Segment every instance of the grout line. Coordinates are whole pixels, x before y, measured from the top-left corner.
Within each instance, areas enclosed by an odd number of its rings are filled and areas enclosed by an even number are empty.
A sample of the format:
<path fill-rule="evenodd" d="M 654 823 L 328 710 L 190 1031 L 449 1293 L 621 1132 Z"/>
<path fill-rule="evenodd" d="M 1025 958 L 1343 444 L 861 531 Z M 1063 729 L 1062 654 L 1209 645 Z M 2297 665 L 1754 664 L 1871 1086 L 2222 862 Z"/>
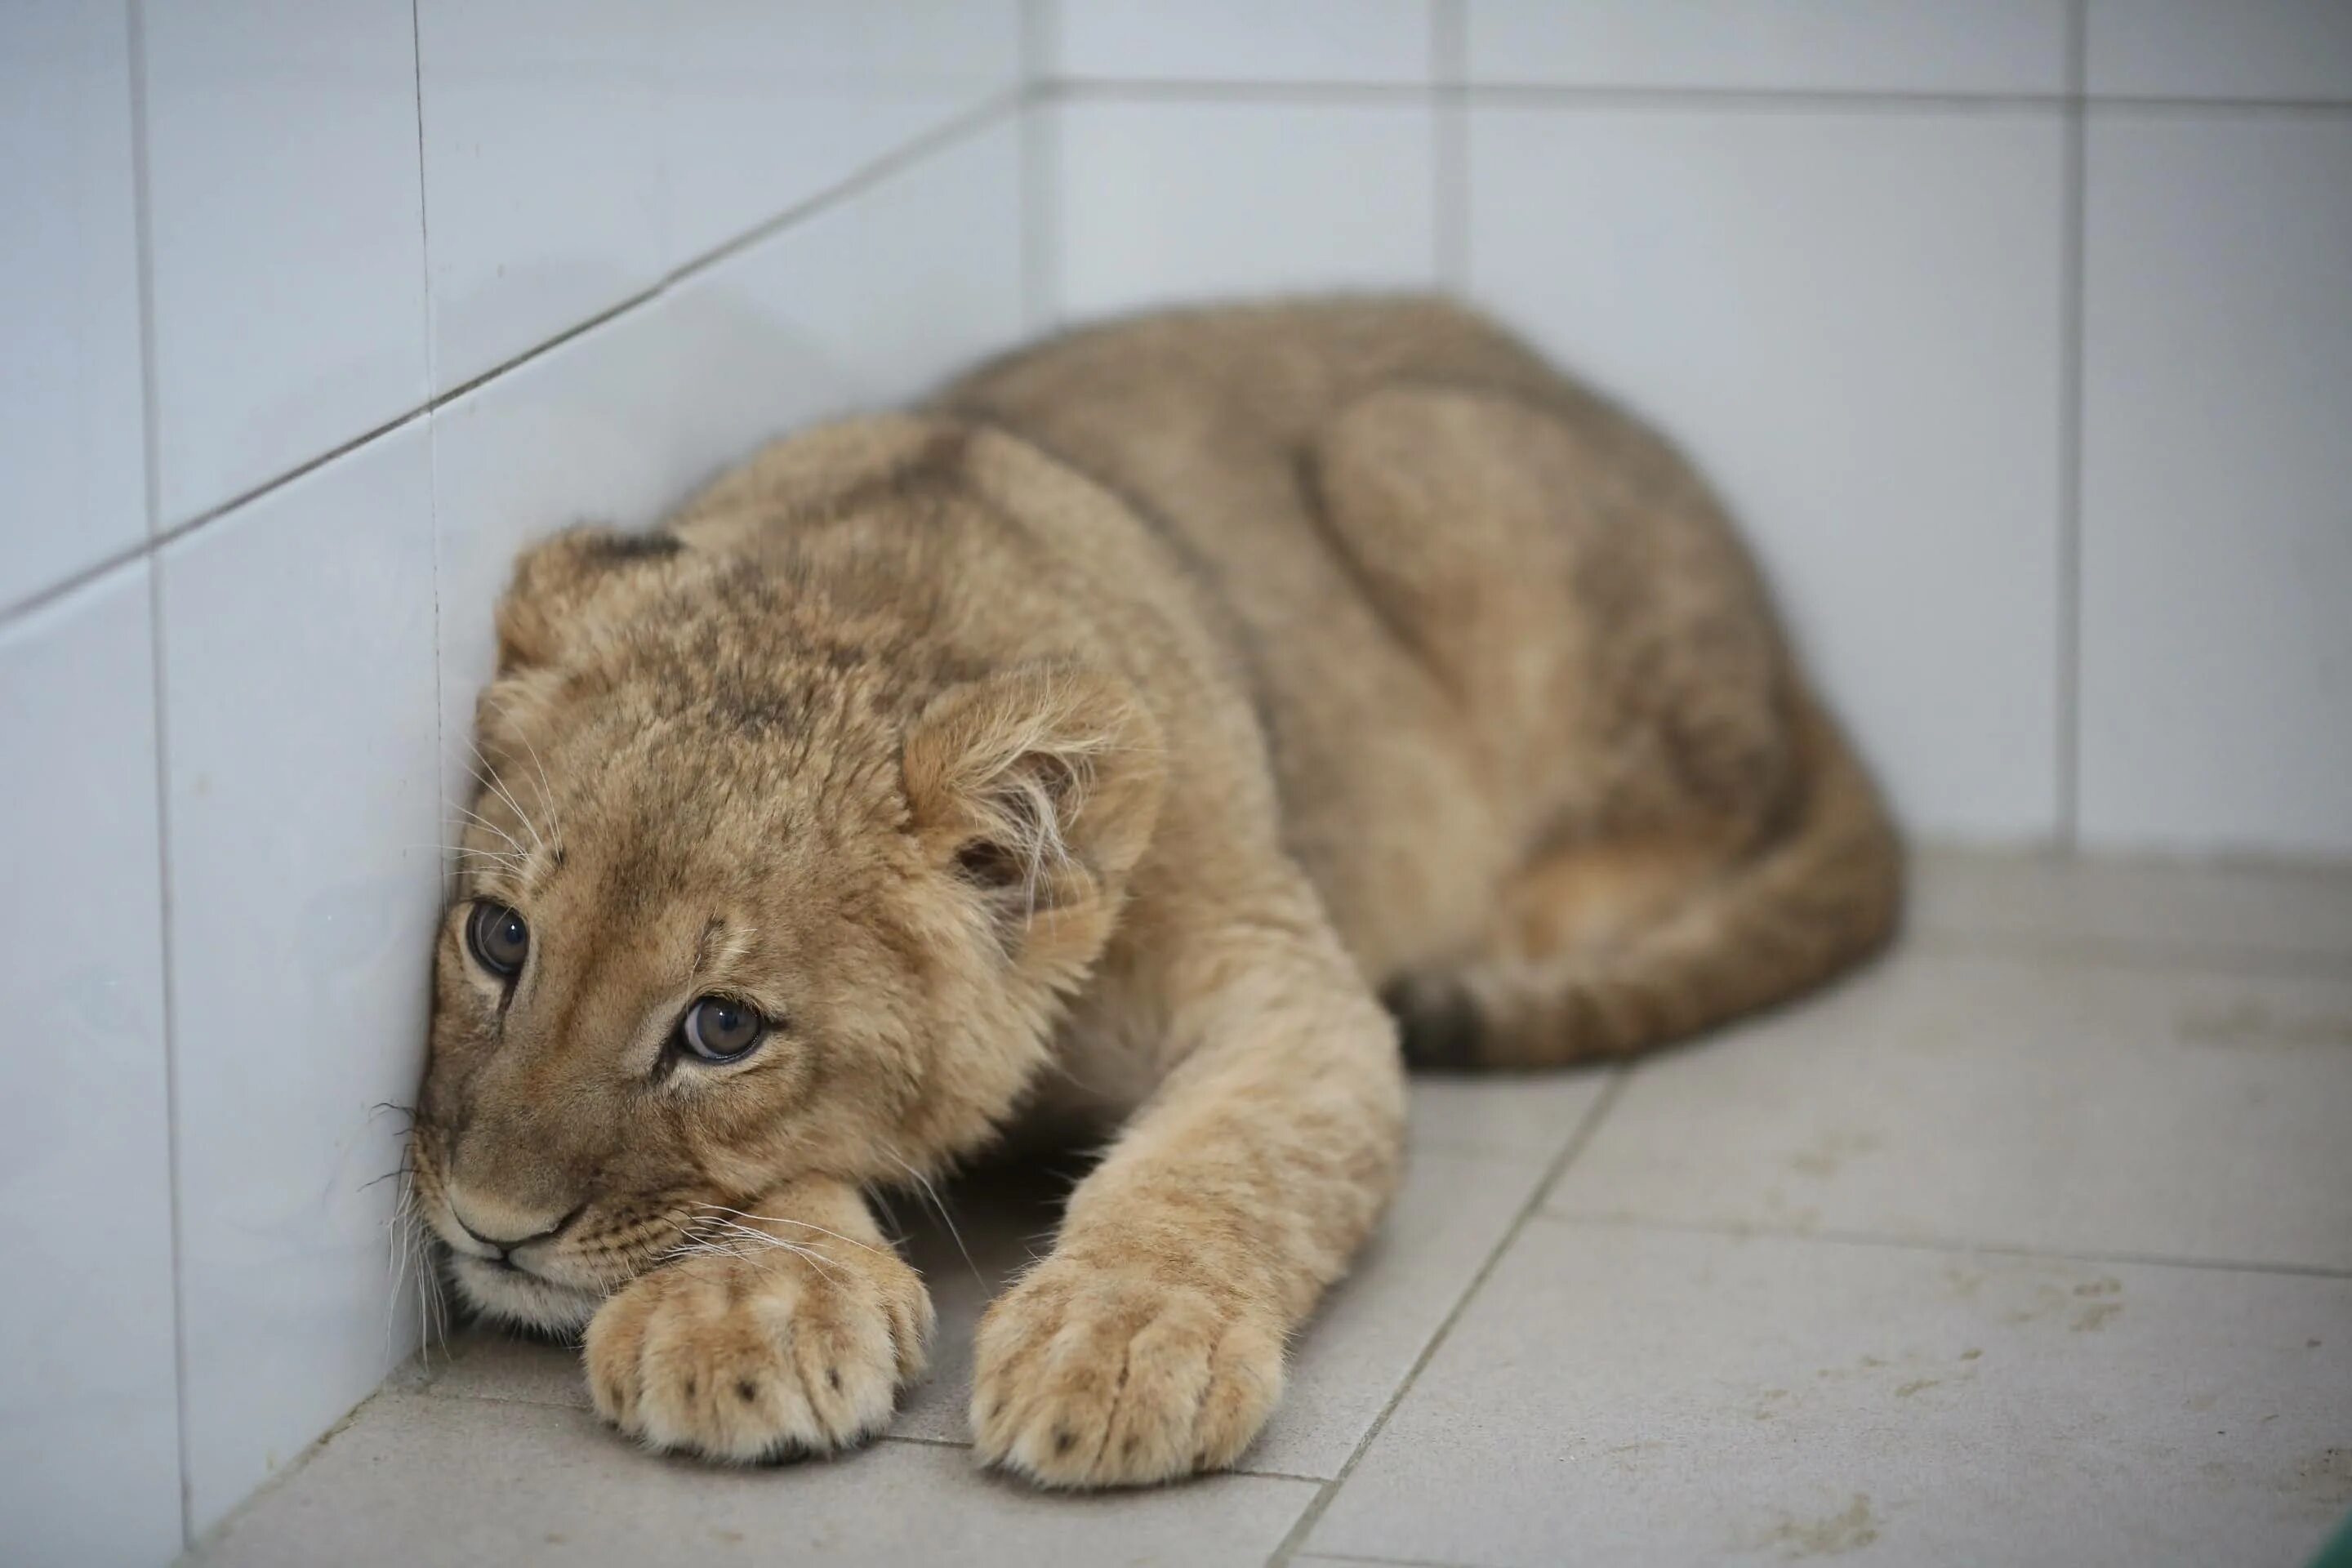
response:
<path fill-rule="evenodd" d="M 1345 1565 L 1357 1563 L 1378 1564 L 1381 1568 L 1471 1568 L 1467 1563 L 1433 1559 L 1387 1557 L 1353 1552 L 1331 1554 L 1309 1553 L 1295 1560 L 1303 1563 L 1327 1563 Z"/>
<path fill-rule="evenodd" d="M 436 312 L 432 284 L 426 150 L 423 104 L 421 19 L 418 0 L 411 0 L 413 85 L 418 163 L 420 252 L 423 272 L 421 295 L 427 393 L 438 384 Z"/>
<path fill-rule="evenodd" d="M 182 1203 L 181 1098 L 178 1059 L 172 915 L 173 905 L 170 829 L 167 700 L 163 561 L 151 554 L 147 565 L 157 851 L 158 926 L 170 1249 L 178 1515 L 183 1549 L 194 1546 L 184 1233 Z M 161 509 L 154 300 L 148 149 L 146 45 L 143 0 L 126 0 L 138 329 L 140 350 L 145 540 L 137 553 L 147 555 L 159 545 L 158 525 Z"/>
<path fill-rule="evenodd" d="M 1186 79 L 1057 78 L 1051 85 L 1057 95 L 1076 99 L 1150 101 L 1396 104 L 1416 102 L 1446 93 L 1470 101 L 1570 108 L 1611 107 L 1654 108 L 1771 109 L 1837 112 L 1873 109 L 1916 111 L 1988 111 L 2045 110 L 2063 108 L 2068 100 L 2064 93 L 1963 94 L 1874 90 L 1682 88 L 1482 82 L 1240 81 Z"/>
<path fill-rule="evenodd" d="M 2085 91 L 2081 100 L 2088 110 L 2190 115 L 2210 114 L 2271 117 L 2334 117 L 2352 115 L 2352 99 L 2291 99 L 2205 98 L 2156 95 L 2091 94 Z"/>
<path fill-rule="evenodd" d="M 147 555 L 308 475 L 615 320 L 788 228 L 846 201 L 921 161 L 985 130 L 1023 104 L 1025 95 L 1016 90 L 995 95 L 923 135 L 867 163 L 832 186 L 667 272 L 659 280 L 450 389 L 437 393 L 384 422 L 168 528 L 152 531 L 144 542 L 120 550 L 14 603 L 0 607 L 0 627 L 54 603 L 142 555 Z"/>
<path fill-rule="evenodd" d="M 1535 1216 L 1553 1224 L 1746 1239 L 1758 1237 L 1943 1255 L 1963 1253 L 2078 1262 L 2352 1281 L 2352 1268 L 2191 1258 L 2132 1252 L 2064 1248 L 1975 1241 L 1954 1237 L 1907 1237 L 1871 1232 L 1799 1228 L 1734 1222 L 1643 1218 L 1631 1215 L 1542 1211 Z"/>
<path fill-rule="evenodd" d="M 1581 1117 L 1565 1144 L 1546 1168 L 1518 1213 L 1469 1280 L 1340 1468 L 1306 1508 L 1268 1560 L 1266 1568 L 1285 1568 L 1303 1551 L 1306 1541 L 1420 1375 L 1449 1337 L 1451 1331 L 1565 1172 L 1587 1146 L 1630 1082 L 1631 1069 L 1620 1068 Z"/>
<path fill-rule="evenodd" d="M 1084 99 L 1213 102 L 1392 103 L 1416 101 L 1448 90 L 1472 101 L 1570 107 L 1773 109 L 1837 112 L 1856 110 L 1972 111 L 2062 110 L 2081 105 L 2095 110 L 2195 113 L 2318 115 L 2352 114 L 2352 100 L 2282 100 L 2200 98 L 2158 95 L 2088 95 L 2068 88 L 2054 91 L 1970 92 L 1872 89 L 1671 87 L 1497 81 L 1373 82 L 1314 79 L 1250 81 L 1180 78 L 1055 77 L 1043 83 L 1055 96 Z"/>
<path fill-rule="evenodd" d="M 965 139 L 990 128 L 999 120 L 1020 110 L 1030 95 L 1019 85 L 994 94 L 929 131 L 865 164 L 829 187 L 670 270 L 645 297 L 650 298 L 703 273 L 789 227 L 832 208 Z"/>
<path fill-rule="evenodd" d="M 2063 121 L 2061 226 L 2059 462 L 2055 736 L 2057 843 L 2063 850 L 2073 851 L 2080 837 L 2082 508 L 2085 166 L 2086 116 L 2082 96 L 2086 74 L 2086 0 L 2069 0 L 2066 71 L 2070 92 Z"/>
<path fill-rule="evenodd" d="M 436 741 L 433 785 L 436 805 L 436 834 L 446 832 L 450 802 L 446 795 L 446 774 L 448 754 L 446 733 L 442 595 L 444 571 L 438 520 L 439 479 L 437 466 L 437 421 L 428 419 L 425 432 L 428 478 L 427 519 L 431 540 L 432 584 L 434 714 Z M 418 153 L 420 254 L 423 276 L 421 322 L 429 389 L 438 382 L 437 315 L 433 289 L 422 78 L 421 16 L 418 0 L 412 0 L 412 39 Z M 445 900 L 454 886 L 454 855 L 441 858 L 441 889 Z M 428 1338 L 432 1328 L 420 1316 L 420 1348 Z"/>

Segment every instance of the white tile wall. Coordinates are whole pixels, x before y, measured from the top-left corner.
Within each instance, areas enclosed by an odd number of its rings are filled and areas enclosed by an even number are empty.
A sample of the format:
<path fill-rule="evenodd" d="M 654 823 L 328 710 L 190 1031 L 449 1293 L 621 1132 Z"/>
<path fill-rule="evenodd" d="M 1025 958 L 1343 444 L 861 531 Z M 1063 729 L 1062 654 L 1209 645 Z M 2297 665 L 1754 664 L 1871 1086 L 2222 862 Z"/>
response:
<path fill-rule="evenodd" d="M 2092 94 L 2249 100 L 2321 100 L 2352 103 L 2352 7 L 2340 0 L 2086 0 L 2086 82 Z"/>
<path fill-rule="evenodd" d="M 1722 489 L 1757 549 L 1830 693 L 1886 777 L 1904 817 L 1931 829 L 1981 837 L 2048 837 L 2057 832 L 2059 469 L 2062 127 L 2054 111 L 1980 112 L 1512 108 L 1474 108 L 1470 127 L 1469 255 L 1474 294 L 1679 437 Z"/>
<path fill-rule="evenodd" d="M 27 1563 L 163 1563 L 177 1552 L 181 1536 L 152 658 L 147 563 L 136 560 L 0 629 L 0 1016 L 7 1020 L 9 1048 L 0 1052 L 0 1238 L 10 1275 L 0 1312 L 0 1517 L 7 1521 L 5 1556 Z"/>
<path fill-rule="evenodd" d="M 186 1449 L 191 1525 L 202 1531 L 363 1396 L 415 1341 L 410 1291 L 394 1289 L 386 1240 L 398 1184 L 372 1181 L 398 1167 L 404 1119 L 373 1108 L 412 1100 L 423 1058 L 429 948 L 438 893 L 432 503 L 427 432 L 416 420 L 168 546 L 161 556 L 176 1108 Z"/>
<path fill-rule="evenodd" d="M 904 401 L 954 370 L 1011 344 L 1023 330 L 1021 214 L 1006 197 L 1020 180 L 1019 128 L 1009 120 L 980 132 L 684 282 L 671 298 L 679 471 L 696 482 L 770 438 L 819 419 Z"/>
<path fill-rule="evenodd" d="M 665 31 L 656 0 L 418 0 L 415 11 L 436 392 L 458 387 L 567 329 L 655 286 L 667 266 L 668 190 L 665 171 L 660 53 Z"/>
<path fill-rule="evenodd" d="M 0 1163 L 0 1245 L 38 1281 L 0 1309 L 16 1357 L 0 1383 L 0 1506 L 13 1546 L 43 1561 L 163 1563 L 310 1443 L 413 1346 L 418 1314 L 385 1246 L 402 1120 L 421 1062 L 446 790 L 463 790 L 471 698 L 489 659 L 490 605 L 524 539 L 577 520 L 641 523 L 742 449 L 819 414 L 897 399 L 1017 335 L 1024 310 L 1018 0 L 883 12 L 846 2 L 782 10 L 737 0 L 541 13 L 347 0 L 133 5 L 0 21 L 6 185 L 35 241 L 7 251 L 2 456 L 19 488 L 0 525 L 0 1001 L 65 1051 L 22 1058 L 0 1098 L 14 1157 Z M 165 544 L 82 585 L 59 587 L 150 535 L 143 447 L 153 442 Z M 142 367 L 138 153 L 143 147 L 152 363 Z M 520 363 L 436 406 L 438 384 Z M 110 1215 L 103 1250 L 82 1219 L 94 1202 Z M 707 253 L 773 224 L 714 267 Z"/>
<path fill-rule="evenodd" d="M 523 546 L 536 538 L 578 522 L 632 528 L 650 523 L 678 489 L 668 300 L 659 300 L 604 323 L 449 403 L 435 413 L 432 430 L 439 638 L 442 821 L 451 824 L 472 797 L 474 703 L 496 666 L 494 608 Z"/>
<path fill-rule="evenodd" d="M 0 606 L 20 601 L 48 584 L 136 544 L 146 533 L 129 36 L 126 13 L 117 6 L 8 6 L 0 16 L 0 205 L 12 217 L 8 243 L 0 248 L 0 359 L 13 385 L 0 426 L 0 473 L 7 474 L 16 525 L 0 528 Z"/>
<path fill-rule="evenodd" d="M 2274 117 L 2096 110 L 2089 126 L 2083 471 L 2082 831 L 2094 843 L 2158 847 L 2191 843 L 2352 855 L 2352 114 Z"/>
<path fill-rule="evenodd" d="M 1055 113 L 1058 219 L 1051 241 L 1063 310 L 1080 317 L 1171 300 L 1317 288 L 1432 286 L 1436 257 L 1434 111 L 1426 104 L 1114 101 L 1087 100 L 1062 104 Z"/>
<path fill-rule="evenodd" d="M 1164 0 L 1059 0 L 1048 33 L 1054 75 L 1077 79 L 1121 79 L 1161 81 L 1419 83 L 1431 79 L 1433 16 L 1425 0 L 1192 0 L 1178 6 Z"/>
<path fill-rule="evenodd" d="M 144 6 L 145 110 L 161 521 L 172 525 L 223 503 L 415 408 L 425 395 L 425 354 L 414 29 L 407 0 L 184 0 Z"/>
<path fill-rule="evenodd" d="M 2065 87 L 2066 0 L 1974 0 L 1965 6 L 1942 0 L 1688 0 L 1664 5 L 1647 0 L 1466 0 L 1465 50 L 1468 79 L 1474 82 L 1675 89 L 2022 94 L 2058 92 Z"/>
<path fill-rule="evenodd" d="M 1006 198 L 1018 178 L 1017 129 L 1009 120 L 967 137 L 684 280 L 669 294 L 593 329 L 442 407 L 433 419 L 438 541 L 445 792 L 464 800 L 474 699 L 495 662 L 492 609 L 525 542 L 574 522 L 645 527 L 698 483 L 766 440 L 821 417 L 902 401 L 952 369 L 1010 343 L 1021 331 L 1021 240 L 1017 206 Z"/>
<path fill-rule="evenodd" d="M 898 399 L 1016 332 L 1025 269 L 1066 316 L 1237 291 L 1428 284 L 1445 253 L 1487 300 L 1685 437 L 1743 512 L 1828 682 L 1926 831 L 2063 837 L 2063 620 L 2079 609 L 2080 829 L 2092 842 L 2351 852 L 2347 473 L 2336 416 L 2352 400 L 2352 57 L 2334 0 L 2087 2 L 2093 93 L 2200 101 L 2091 111 L 2084 202 L 2079 605 L 2063 601 L 2066 224 L 2060 109 L 1957 100 L 2059 93 L 2067 66 L 2059 0 L 1953 9 L 1918 0 L 1456 5 L 1472 85 L 1457 99 L 1429 85 L 1447 14 L 1416 0 L 1272 0 L 1252 8 L 1086 0 L 1039 7 L 1047 69 L 1085 85 L 932 144 L 1016 79 L 1020 0 L 907 5 L 397 0 L 136 0 L 0 19 L 0 193 L 25 219 L 0 264 L 0 466 L 15 482 L 0 538 L 0 1007 L 68 1046 L 1 1068 L 0 1249 L 38 1264 L 0 1312 L 16 1355 L 0 1379 L 0 1509 L 14 1544 L 41 1560 L 160 1562 L 343 1412 L 414 1332 L 382 1244 L 398 1121 L 369 1110 L 414 1089 L 445 788 L 460 785 L 469 697 L 488 658 L 488 607 L 520 540 L 586 516 L 635 524 L 757 440 L 840 409 Z M 166 546 L 63 588 L 148 537 L 146 445 Z M 106 1249 L 60 1221 L 59 1194 L 108 1206 Z M 1769 104 L 1644 98 L 1690 89 L 1771 93 Z M 2231 100 L 2347 100 L 2282 114 Z"/>
<path fill-rule="evenodd" d="M 1020 23 L 1016 0 L 876 6 L 842 0 L 782 7 L 742 0 L 421 0 L 418 21 L 436 388 L 457 389 L 572 326 L 658 286 L 667 276 L 1018 85 Z"/>
<path fill-rule="evenodd" d="M 881 6 L 866 0 L 804 0 L 781 6 L 760 0 L 677 0 L 663 12 L 667 143 L 671 184 L 672 264 L 708 252 L 817 195 L 869 163 L 1018 87 L 1022 63 L 1020 0 L 901 0 Z"/>

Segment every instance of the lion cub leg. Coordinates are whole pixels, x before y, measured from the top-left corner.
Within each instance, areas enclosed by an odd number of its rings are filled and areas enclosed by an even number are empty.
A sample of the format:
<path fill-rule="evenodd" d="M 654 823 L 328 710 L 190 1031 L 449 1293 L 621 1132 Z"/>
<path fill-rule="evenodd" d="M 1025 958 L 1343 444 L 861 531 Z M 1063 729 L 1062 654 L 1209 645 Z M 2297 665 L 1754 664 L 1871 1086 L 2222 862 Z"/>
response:
<path fill-rule="evenodd" d="M 1399 1163 L 1404 1094 L 1393 1032 L 1309 900 L 1272 923 L 1233 924 L 1178 959 L 1171 973 L 1173 1068 L 1150 1102 L 1074 1194 L 1055 1248 L 990 1309 L 978 1331 L 971 1418 L 980 1458 L 1050 1487 L 1089 1488 L 1153 1483 L 1232 1465 L 1263 1426 L 1282 1389 L 1285 1342 L 1347 1265 L 1385 1204 Z"/>
<path fill-rule="evenodd" d="M 592 1395 L 600 1415 L 654 1449 L 688 1451 L 723 1461 L 757 1462 L 836 1451 L 877 1436 L 892 1417 L 898 1391 L 920 1374 L 935 1315 L 919 1279 L 884 1239 L 856 1189 L 830 1178 L 813 1178 L 770 1194 L 712 1237 L 712 1250 L 692 1252 L 635 1279 L 602 1305 L 586 1331 L 585 1358 Z"/>

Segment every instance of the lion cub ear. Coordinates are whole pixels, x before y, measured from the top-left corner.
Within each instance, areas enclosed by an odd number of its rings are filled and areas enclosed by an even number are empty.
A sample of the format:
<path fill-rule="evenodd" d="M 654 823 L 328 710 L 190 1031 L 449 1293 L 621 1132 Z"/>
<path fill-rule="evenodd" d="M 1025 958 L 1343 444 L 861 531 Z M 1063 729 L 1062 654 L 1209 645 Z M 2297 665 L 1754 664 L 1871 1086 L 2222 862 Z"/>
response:
<path fill-rule="evenodd" d="M 593 641 L 639 597 L 659 584 L 662 565 L 682 552 L 683 543 L 669 532 L 630 534 L 585 526 L 566 531 L 540 542 L 522 555 L 497 613 L 499 674 L 562 662 L 567 652 Z"/>
<path fill-rule="evenodd" d="M 905 745 L 904 775 L 918 834 L 926 847 L 988 897 L 1011 924 L 1048 910 L 1060 918 L 1095 905 L 1132 868 L 1149 845 L 1158 817 L 1164 775 L 1159 727 L 1127 682 L 1091 669 L 1059 665 L 1018 668 L 950 689 L 933 700 L 918 719 Z"/>

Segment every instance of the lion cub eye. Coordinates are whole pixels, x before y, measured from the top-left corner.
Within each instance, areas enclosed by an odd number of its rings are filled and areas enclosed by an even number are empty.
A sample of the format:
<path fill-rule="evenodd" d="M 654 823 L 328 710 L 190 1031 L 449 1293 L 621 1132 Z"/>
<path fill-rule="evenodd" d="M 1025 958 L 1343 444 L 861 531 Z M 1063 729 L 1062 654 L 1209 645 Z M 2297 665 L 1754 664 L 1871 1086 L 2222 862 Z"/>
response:
<path fill-rule="evenodd" d="M 520 914 L 509 907 L 486 902 L 477 903 L 467 925 L 467 943 L 476 960 L 491 973 L 504 978 L 512 978 L 523 965 L 529 951 L 529 929 Z"/>
<path fill-rule="evenodd" d="M 707 1063 L 725 1063 L 745 1056 L 761 1042 L 767 1029 L 767 1022 L 750 1005 L 733 999 L 712 995 L 699 998 L 690 1005 L 679 1026 L 679 1037 L 688 1053 Z"/>

